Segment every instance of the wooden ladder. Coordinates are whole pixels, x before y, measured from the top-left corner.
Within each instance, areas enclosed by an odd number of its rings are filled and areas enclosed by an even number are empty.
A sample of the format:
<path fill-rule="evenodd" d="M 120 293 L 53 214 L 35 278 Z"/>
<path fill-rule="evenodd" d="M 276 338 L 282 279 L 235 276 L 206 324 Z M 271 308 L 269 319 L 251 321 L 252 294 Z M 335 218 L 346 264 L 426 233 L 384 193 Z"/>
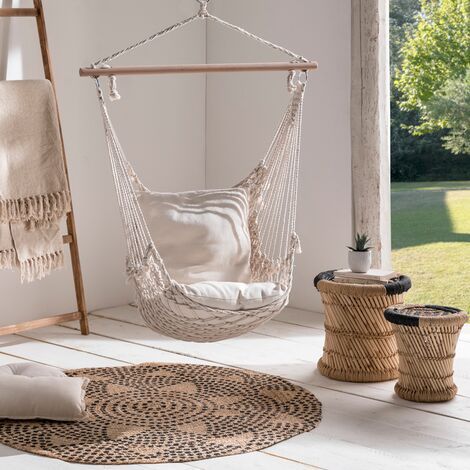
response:
<path fill-rule="evenodd" d="M 75 312 L 46 317 L 36 320 L 0 327 L 0 336 L 62 323 L 74 320 L 80 320 L 80 325 L 81 333 L 85 335 L 89 334 L 89 328 L 82 274 L 79 255 L 73 207 L 71 205 L 71 210 L 66 216 L 67 234 L 63 238 L 64 243 L 69 245 L 72 266 L 77 308 Z M 34 17 L 36 20 L 45 78 L 51 82 L 55 95 L 56 89 L 52 69 L 42 0 L 34 0 L 34 8 L 0 8 L 0 18 L 25 17 Z M 63 151 L 64 166 L 68 184 L 70 189 L 69 178 L 62 130 L 60 122 L 60 117 L 58 112 L 60 133 Z"/>

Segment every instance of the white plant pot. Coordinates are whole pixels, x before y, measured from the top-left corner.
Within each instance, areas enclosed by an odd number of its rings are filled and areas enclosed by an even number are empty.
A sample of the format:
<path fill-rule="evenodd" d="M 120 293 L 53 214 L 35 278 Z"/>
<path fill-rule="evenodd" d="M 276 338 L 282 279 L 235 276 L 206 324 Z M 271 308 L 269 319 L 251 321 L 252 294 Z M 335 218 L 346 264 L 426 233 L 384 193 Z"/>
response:
<path fill-rule="evenodd" d="M 361 252 L 355 251 L 349 251 L 348 256 L 349 267 L 352 272 L 359 273 L 364 273 L 368 272 L 371 266 L 372 260 L 372 255 L 371 251 L 365 251 Z"/>

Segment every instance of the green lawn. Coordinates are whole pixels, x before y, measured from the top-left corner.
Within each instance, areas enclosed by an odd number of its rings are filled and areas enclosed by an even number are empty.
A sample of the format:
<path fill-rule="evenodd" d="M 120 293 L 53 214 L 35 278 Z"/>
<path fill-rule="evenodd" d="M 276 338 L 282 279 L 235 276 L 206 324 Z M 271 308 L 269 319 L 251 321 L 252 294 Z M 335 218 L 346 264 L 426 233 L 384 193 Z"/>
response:
<path fill-rule="evenodd" d="M 470 181 L 463 182 L 398 183 L 392 184 L 392 237 L 394 269 L 407 274 L 412 278 L 413 287 L 407 297 L 407 302 L 428 303 L 453 306 L 470 311 Z"/>

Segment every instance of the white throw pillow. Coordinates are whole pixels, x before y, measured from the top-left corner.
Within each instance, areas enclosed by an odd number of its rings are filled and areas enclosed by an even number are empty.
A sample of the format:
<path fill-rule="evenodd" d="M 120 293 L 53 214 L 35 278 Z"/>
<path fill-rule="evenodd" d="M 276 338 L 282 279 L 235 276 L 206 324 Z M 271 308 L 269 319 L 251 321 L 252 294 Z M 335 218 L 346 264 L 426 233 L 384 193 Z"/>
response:
<path fill-rule="evenodd" d="M 19 363 L 13 363 L 5 365 L 0 367 L 0 377 L 3 376 L 19 375 L 29 377 L 67 377 L 65 373 L 61 369 L 54 367 L 35 363 L 21 362 Z"/>
<path fill-rule="evenodd" d="M 177 193 L 152 193 L 142 192 L 138 194 L 139 202 L 148 225 L 151 235 L 171 277 L 180 284 L 190 284 L 202 281 L 220 281 L 249 282 L 251 277 L 250 268 L 251 244 L 248 226 L 249 205 L 246 190 L 239 188 L 223 190 L 211 190 Z"/>
<path fill-rule="evenodd" d="M 83 417 L 86 409 L 85 398 L 85 393 L 89 380 L 85 378 L 75 377 L 67 377 L 61 370 L 50 367 L 34 364 L 29 364 L 18 363 L 0 367 L 0 418 L 17 419 L 33 419 L 40 418 L 61 421 L 74 421 Z"/>
<path fill-rule="evenodd" d="M 258 283 L 213 282 L 202 282 L 193 284 L 180 286 L 184 293 L 194 301 L 213 308 L 236 311 L 256 309 L 268 305 L 282 297 L 286 290 L 280 284 L 270 282 Z"/>

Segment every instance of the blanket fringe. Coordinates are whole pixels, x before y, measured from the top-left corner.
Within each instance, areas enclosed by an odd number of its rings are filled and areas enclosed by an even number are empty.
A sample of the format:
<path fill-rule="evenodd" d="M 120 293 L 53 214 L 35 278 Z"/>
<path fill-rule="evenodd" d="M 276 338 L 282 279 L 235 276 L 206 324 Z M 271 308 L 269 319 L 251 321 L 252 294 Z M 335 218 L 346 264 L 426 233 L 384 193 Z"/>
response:
<path fill-rule="evenodd" d="M 51 274 L 51 272 L 57 269 L 63 268 L 64 264 L 64 255 L 62 251 L 58 251 L 53 253 L 47 254 L 21 262 L 20 264 L 21 282 L 32 282 L 36 280 L 40 280 Z"/>
<path fill-rule="evenodd" d="M 34 230 L 35 228 L 47 226 L 65 216 L 71 209 L 71 196 L 68 190 L 63 191 L 16 199 L 0 199 L 0 223 L 21 222 L 25 223 L 27 230 Z"/>
<path fill-rule="evenodd" d="M 11 270 L 16 267 L 18 267 L 18 260 L 16 255 L 16 251 L 13 249 L 9 250 L 6 250 L 0 251 L 0 269 Z"/>

